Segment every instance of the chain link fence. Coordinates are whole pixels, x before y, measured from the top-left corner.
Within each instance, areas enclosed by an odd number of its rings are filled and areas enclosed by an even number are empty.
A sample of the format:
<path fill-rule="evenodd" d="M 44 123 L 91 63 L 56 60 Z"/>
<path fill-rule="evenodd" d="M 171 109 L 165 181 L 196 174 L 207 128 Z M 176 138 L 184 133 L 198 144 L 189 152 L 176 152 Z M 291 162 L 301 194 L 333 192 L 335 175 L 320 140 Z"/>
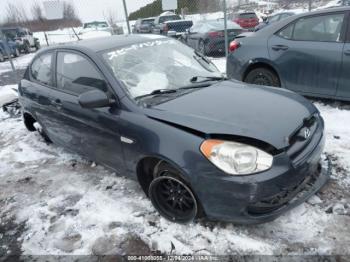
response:
<path fill-rule="evenodd" d="M 229 44 L 236 36 L 244 31 L 242 27 L 232 21 L 231 11 L 227 7 L 226 1 L 222 0 L 177 0 L 177 8 L 171 9 L 164 7 L 161 0 L 157 0 L 152 3 L 145 6 L 134 12 L 128 12 L 127 4 L 124 0 L 127 23 L 128 25 L 126 29 L 130 28 L 130 33 L 137 34 L 157 34 L 175 38 L 203 54 L 209 56 L 226 56 Z"/>

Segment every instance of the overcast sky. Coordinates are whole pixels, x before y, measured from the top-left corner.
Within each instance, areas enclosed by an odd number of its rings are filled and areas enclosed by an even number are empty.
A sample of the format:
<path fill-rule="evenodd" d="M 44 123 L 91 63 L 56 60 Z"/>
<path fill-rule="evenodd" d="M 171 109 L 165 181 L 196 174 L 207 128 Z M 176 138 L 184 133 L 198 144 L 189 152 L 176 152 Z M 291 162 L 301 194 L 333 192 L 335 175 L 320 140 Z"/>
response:
<path fill-rule="evenodd" d="M 99 20 L 104 19 L 105 14 L 110 10 L 116 14 L 119 19 L 124 19 L 124 11 L 123 7 L 122 0 L 67 0 L 74 4 L 80 17 L 83 22 L 94 20 Z M 28 11 L 28 16 L 30 16 L 30 6 L 36 1 L 39 3 L 42 3 L 47 0 L 0 0 L 2 8 L 0 8 L 0 18 L 4 17 L 5 10 L 5 6 L 6 2 L 10 2 L 19 5 L 23 5 L 24 9 Z M 155 0 L 126 0 L 128 9 L 129 13 L 130 12 L 134 11 L 143 6 L 154 1 Z"/>

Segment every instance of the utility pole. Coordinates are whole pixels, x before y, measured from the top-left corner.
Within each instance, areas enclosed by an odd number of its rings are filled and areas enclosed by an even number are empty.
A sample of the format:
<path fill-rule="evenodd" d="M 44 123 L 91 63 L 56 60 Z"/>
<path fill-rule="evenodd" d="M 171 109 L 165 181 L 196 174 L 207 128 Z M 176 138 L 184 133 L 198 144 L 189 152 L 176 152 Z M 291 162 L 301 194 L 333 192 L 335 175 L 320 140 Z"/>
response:
<path fill-rule="evenodd" d="M 227 24 L 227 5 L 226 0 L 223 0 L 224 10 L 224 26 L 225 42 L 225 55 L 227 59 L 228 56 L 228 47 L 229 49 L 228 41 Z"/>
<path fill-rule="evenodd" d="M 126 0 L 123 0 L 124 9 L 126 21 L 127 25 L 128 33 L 131 34 L 130 23 L 129 24 L 128 12 L 126 4 Z"/>

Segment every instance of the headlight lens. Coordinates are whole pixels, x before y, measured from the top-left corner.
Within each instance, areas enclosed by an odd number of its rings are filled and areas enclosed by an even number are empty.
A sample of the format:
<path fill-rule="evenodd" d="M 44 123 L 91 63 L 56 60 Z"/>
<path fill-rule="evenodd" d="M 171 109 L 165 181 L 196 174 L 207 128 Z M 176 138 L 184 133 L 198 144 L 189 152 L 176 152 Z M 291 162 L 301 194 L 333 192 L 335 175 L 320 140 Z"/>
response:
<path fill-rule="evenodd" d="M 209 139 L 203 142 L 200 149 L 203 154 L 216 166 L 228 174 L 233 175 L 246 175 L 267 170 L 272 166 L 273 156 L 259 149 L 252 146 L 240 143 L 220 140 Z"/>

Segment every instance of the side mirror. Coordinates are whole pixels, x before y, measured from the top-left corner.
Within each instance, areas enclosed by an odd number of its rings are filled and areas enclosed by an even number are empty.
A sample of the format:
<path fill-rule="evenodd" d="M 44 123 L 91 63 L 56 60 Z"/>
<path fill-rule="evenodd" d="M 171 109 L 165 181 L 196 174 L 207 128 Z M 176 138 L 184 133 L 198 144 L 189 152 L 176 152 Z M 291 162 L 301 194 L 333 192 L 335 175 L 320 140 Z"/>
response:
<path fill-rule="evenodd" d="M 82 94 L 78 97 L 78 101 L 82 108 L 89 108 L 91 109 L 94 108 L 99 108 L 108 107 L 117 102 L 113 99 L 108 98 L 107 94 L 99 90 L 93 90 Z"/>

